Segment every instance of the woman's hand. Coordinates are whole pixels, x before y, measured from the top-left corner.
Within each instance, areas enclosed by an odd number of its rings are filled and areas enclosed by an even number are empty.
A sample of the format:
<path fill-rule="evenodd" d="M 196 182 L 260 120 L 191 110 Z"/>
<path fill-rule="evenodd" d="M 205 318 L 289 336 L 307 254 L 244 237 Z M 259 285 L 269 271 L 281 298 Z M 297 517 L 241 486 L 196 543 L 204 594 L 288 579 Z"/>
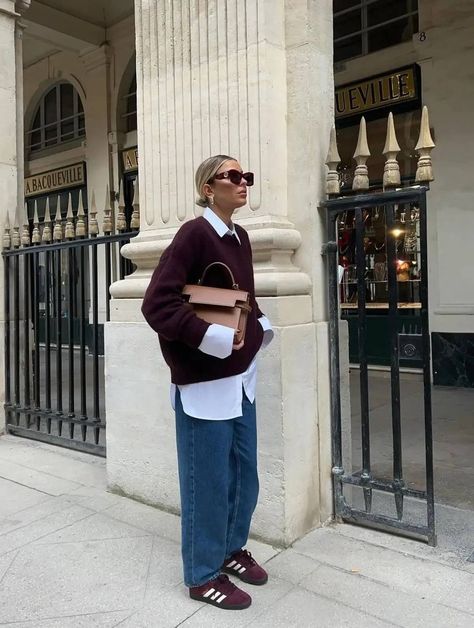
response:
<path fill-rule="evenodd" d="M 237 342 L 237 334 L 241 331 L 237 329 L 234 336 L 233 350 L 240 350 L 244 345 L 244 340 L 242 340 L 239 342 Z"/>

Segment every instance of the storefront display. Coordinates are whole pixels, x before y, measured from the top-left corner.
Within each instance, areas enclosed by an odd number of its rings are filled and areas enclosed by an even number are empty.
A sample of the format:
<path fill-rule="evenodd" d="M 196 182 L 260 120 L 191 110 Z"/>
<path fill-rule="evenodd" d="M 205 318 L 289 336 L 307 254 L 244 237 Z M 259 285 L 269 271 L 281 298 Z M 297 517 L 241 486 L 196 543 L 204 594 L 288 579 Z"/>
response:
<path fill-rule="evenodd" d="M 413 206 L 408 212 L 404 209 L 398 209 L 396 213 L 397 227 L 391 232 L 396 241 L 398 293 L 399 308 L 416 309 L 420 307 L 419 285 L 420 281 L 419 218 L 419 209 Z M 387 283 L 386 229 L 384 211 L 383 207 L 364 211 L 364 240 L 366 291 L 365 300 L 368 308 L 381 309 L 388 308 Z M 348 309 L 357 307 L 357 271 L 355 261 L 355 246 L 354 211 L 344 213 L 338 225 L 339 261 L 341 269 L 341 307 Z"/>
<path fill-rule="evenodd" d="M 354 169 L 354 153 L 357 142 L 361 115 L 365 116 L 370 156 L 367 161 L 371 191 L 381 190 L 385 162 L 384 149 L 387 130 L 387 117 L 389 110 L 393 113 L 396 133 L 401 149 L 397 156 L 403 186 L 414 183 L 417 164 L 416 145 L 419 133 L 421 114 L 421 73 L 417 64 L 336 87 L 336 131 L 338 148 L 341 160 L 338 168 L 342 194 L 351 194 Z M 384 207 L 363 211 L 364 233 L 363 239 L 365 264 L 365 306 L 367 314 L 367 355 L 371 365 L 389 366 L 390 362 L 388 315 L 387 236 L 395 237 L 397 274 L 400 365 L 412 368 L 421 367 L 420 335 L 420 285 L 421 269 L 419 208 L 412 206 L 396 207 L 395 224 L 391 234 L 387 233 Z M 354 211 L 348 211 L 338 221 L 341 314 L 349 323 L 349 350 L 351 363 L 357 364 L 359 360 L 357 314 L 358 307 L 355 221 Z"/>
<path fill-rule="evenodd" d="M 420 246 L 420 217 L 419 208 L 415 206 L 397 206 L 395 213 L 395 225 L 391 232 L 387 232 L 384 206 L 363 211 L 364 232 L 363 243 L 364 249 L 365 307 L 367 314 L 367 353 L 370 365 L 390 365 L 390 354 L 388 320 L 388 272 L 387 241 L 389 237 L 395 240 L 398 302 L 399 346 L 400 366 L 415 368 L 421 367 L 420 304 L 421 255 Z M 349 350 L 351 363 L 358 364 L 358 310 L 359 302 L 356 259 L 355 211 L 344 212 L 338 223 L 338 237 L 340 277 L 340 305 L 342 318 L 347 320 L 349 325 Z"/>

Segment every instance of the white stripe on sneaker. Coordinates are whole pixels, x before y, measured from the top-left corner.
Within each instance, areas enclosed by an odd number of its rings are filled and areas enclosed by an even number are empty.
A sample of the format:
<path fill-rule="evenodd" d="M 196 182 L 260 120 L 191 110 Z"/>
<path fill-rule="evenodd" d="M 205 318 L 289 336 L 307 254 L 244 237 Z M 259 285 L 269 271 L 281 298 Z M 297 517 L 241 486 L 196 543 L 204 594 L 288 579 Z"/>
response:
<path fill-rule="evenodd" d="M 217 590 L 216 593 L 213 594 L 211 598 L 212 600 L 216 600 L 216 598 L 218 598 L 221 594 L 221 592 Z"/>
<path fill-rule="evenodd" d="M 247 570 L 245 569 L 247 568 L 243 567 L 237 572 L 242 573 L 245 571 Z"/>
<path fill-rule="evenodd" d="M 237 571 L 243 566 L 239 563 L 237 564 L 232 568 Z"/>
<path fill-rule="evenodd" d="M 227 566 L 228 568 L 232 568 L 236 563 L 235 559 L 234 561 L 233 559 Z"/>
<path fill-rule="evenodd" d="M 223 593 L 219 599 L 217 599 L 217 603 L 219 603 L 220 604 L 227 596 L 224 594 Z"/>
<path fill-rule="evenodd" d="M 213 588 L 210 589 L 202 596 L 206 598 L 210 596 L 211 594 L 215 592 L 215 589 Z"/>

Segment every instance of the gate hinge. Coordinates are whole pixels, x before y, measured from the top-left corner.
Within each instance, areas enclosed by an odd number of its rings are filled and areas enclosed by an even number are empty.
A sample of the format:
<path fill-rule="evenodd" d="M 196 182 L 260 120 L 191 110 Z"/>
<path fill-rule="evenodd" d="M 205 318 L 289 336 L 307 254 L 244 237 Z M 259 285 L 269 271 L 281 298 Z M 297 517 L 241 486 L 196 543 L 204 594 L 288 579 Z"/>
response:
<path fill-rule="evenodd" d="M 334 241 L 329 241 L 325 243 L 324 243 L 321 248 L 321 253 L 322 255 L 326 255 L 330 253 L 334 253 L 337 251 L 338 247 L 337 243 Z"/>

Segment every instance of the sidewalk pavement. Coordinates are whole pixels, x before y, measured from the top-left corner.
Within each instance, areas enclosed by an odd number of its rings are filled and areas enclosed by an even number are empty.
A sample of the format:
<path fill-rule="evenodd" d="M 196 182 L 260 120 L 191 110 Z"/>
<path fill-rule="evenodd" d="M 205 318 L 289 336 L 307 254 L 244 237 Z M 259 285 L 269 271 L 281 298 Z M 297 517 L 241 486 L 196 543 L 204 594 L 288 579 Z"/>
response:
<path fill-rule="evenodd" d="M 347 525 L 334 525 L 313 531 L 285 551 L 252 540 L 248 547 L 269 571 L 269 583 L 262 587 L 244 587 L 254 596 L 251 608 L 236 612 L 221 610 L 190 600 L 182 583 L 178 517 L 106 491 L 105 460 L 36 442 L 5 436 L 0 438 L 0 625 L 18 628 L 65 628 L 114 627 L 129 628 L 258 626 L 263 627 L 374 627 L 392 626 L 441 628 L 474 627 L 474 563 L 466 562 L 453 553 L 389 535 Z"/>

